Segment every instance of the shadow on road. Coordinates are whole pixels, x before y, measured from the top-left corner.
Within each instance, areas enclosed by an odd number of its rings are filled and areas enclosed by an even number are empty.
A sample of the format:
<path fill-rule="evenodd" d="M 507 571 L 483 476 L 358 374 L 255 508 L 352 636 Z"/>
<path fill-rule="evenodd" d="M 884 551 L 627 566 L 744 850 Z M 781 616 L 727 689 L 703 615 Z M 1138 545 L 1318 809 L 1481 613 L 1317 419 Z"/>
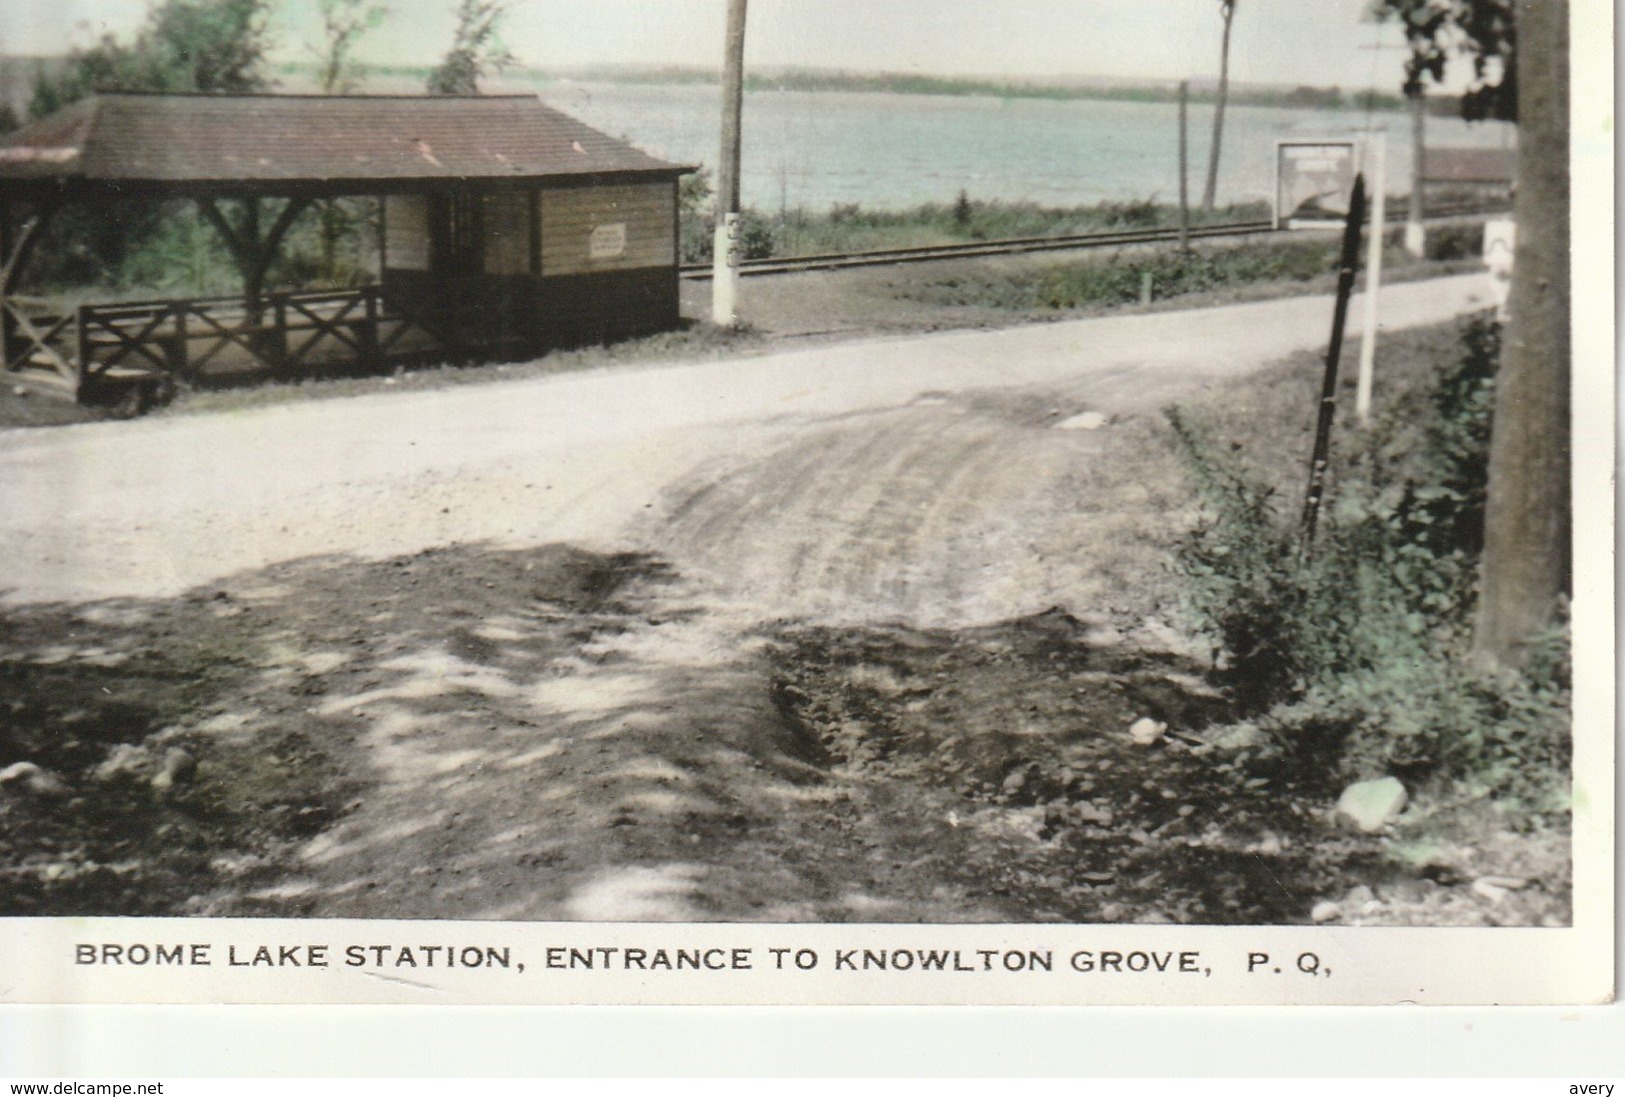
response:
<path fill-rule="evenodd" d="M 383 561 L 317 557 L 236 576 L 175 599 L 11 608 L 0 633 L 0 768 L 10 775 L 0 793 L 0 914 L 171 914 L 600 920 L 1289 922 L 1305 920 L 1316 896 L 1371 848 L 1327 837 L 1307 806 L 1312 791 L 1264 751 L 1219 749 L 1201 734 L 1225 709 L 1187 658 L 1097 640 L 1063 611 L 980 628 L 836 627 L 732 619 L 701 601 L 657 559 L 555 545 L 521 551 L 467 545 Z M 1141 717 L 1167 724 L 1170 733 L 1146 745 L 1127 734 Z"/>

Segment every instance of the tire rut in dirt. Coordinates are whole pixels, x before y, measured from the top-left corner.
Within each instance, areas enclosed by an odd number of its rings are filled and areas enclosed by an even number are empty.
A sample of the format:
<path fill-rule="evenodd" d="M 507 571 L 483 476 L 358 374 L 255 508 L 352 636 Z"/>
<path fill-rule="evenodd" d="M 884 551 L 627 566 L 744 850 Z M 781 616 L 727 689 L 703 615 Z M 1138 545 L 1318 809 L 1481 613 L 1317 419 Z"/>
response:
<path fill-rule="evenodd" d="M 1056 520 L 1041 511 L 1069 464 L 1079 459 L 1076 440 L 1057 440 L 1047 432 L 937 406 L 896 409 L 808 429 L 748 466 L 719 461 L 670 490 L 664 520 L 645 534 L 684 566 L 706 574 L 732 597 L 779 615 L 841 620 L 892 617 L 944 621 L 990 616 L 988 601 L 1007 611 L 1017 591 L 1000 565 L 1003 548 L 1024 547 L 1031 530 L 1046 528 Z"/>

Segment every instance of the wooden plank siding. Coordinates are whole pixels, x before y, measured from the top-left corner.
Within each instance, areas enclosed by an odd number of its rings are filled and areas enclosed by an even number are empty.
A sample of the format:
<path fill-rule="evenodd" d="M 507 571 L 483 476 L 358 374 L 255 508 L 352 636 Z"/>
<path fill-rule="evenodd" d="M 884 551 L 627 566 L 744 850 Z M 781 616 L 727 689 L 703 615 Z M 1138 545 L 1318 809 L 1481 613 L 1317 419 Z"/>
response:
<path fill-rule="evenodd" d="M 484 272 L 492 275 L 532 275 L 532 232 L 530 191 L 513 191 L 488 194 L 483 198 Z"/>
<path fill-rule="evenodd" d="M 674 328 L 680 324 L 677 264 L 676 185 L 672 179 L 647 183 L 606 182 L 592 185 L 488 190 L 479 195 L 480 266 L 474 271 L 447 271 L 436 252 L 432 195 L 390 196 L 386 202 L 383 300 L 389 307 L 439 333 L 445 342 L 489 340 L 498 356 L 616 339 Z"/>
<path fill-rule="evenodd" d="M 541 273 L 548 277 L 676 266 L 672 221 L 674 182 L 662 182 L 619 184 L 591 187 L 545 189 L 541 196 Z M 594 232 L 601 229 L 600 243 L 614 237 L 616 226 L 624 226 L 624 246 L 615 254 L 593 255 Z"/>
<path fill-rule="evenodd" d="M 430 265 L 429 197 L 421 194 L 391 195 L 386 198 L 384 215 L 385 233 L 384 251 L 387 267 L 400 270 L 429 271 Z"/>

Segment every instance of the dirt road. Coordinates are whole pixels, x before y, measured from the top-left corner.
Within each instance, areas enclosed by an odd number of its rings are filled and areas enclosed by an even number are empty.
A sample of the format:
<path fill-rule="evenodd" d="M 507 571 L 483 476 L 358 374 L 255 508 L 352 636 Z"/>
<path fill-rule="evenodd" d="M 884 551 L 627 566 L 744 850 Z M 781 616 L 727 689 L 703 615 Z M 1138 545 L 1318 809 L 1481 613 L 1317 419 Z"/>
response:
<path fill-rule="evenodd" d="M 675 539 L 707 560 L 718 547 L 739 567 L 742 542 L 765 570 L 781 569 L 810 535 L 825 546 L 872 540 L 889 554 L 892 529 L 871 532 L 852 522 L 864 500 L 885 500 L 881 512 L 916 514 L 920 544 L 941 546 L 942 522 L 979 541 L 952 512 L 956 506 L 991 512 L 1022 503 L 1056 467 L 1038 454 L 1089 450 L 1090 434 L 1039 431 L 1086 408 L 1121 417 L 1153 410 L 1172 396 L 1323 341 L 1330 308 L 1322 298 L 1300 298 L 1205 311 L 1105 318 L 1013 329 L 839 345 L 724 362 L 557 377 L 505 386 L 283 406 L 203 419 L 155 420 L 0 435 L 0 480 L 7 500 L 0 524 L 7 601 L 169 595 L 241 570 L 314 554 L 385 556 L 451 543 L 531 544 L 568 540 L 599 548 L 648 548 L 650 511 L 714 483 L 713 498 L 755 499 L 767 525 L 701 529 L 704 505 L 674 514 Z M 1487 283 L 1474 276 L 1403 285 L 1385 291 L 1385 327 L 1395 330 L 1448 317 L 1485 303 Z M 834 504 L 824 530 L 803 529 L 796 512 Z M 769 500 L 731 472 L 756 469 L 764 488 L 788 497 Z M 941 434 L 942 444 L 925 443 L 937 467 L 923 467 L 914 449 Z M 874 588 L 858 585 L 854 605 L 866 605 Z M 941 593 L 926 589 L 917 605 L 934 603 Z M 952 475 L 961 476 L 958 491 L 941 491 Z"/>
<path fill-rule="evenodd" d="M 1214 812 L 1187 800 L 1214 773 L 1190 771 L 1182 791 L 1118 764 L 1101 734 L 1149 713 L 1173 721 L 1206 703 L 1193 665 L 1154 620 L 1159 538 L 1180 518 L 1183 494 L 1155 431 L 1161 405 L 1324 339 L 1329 302 L 1300 298 L 1224 308 L 812 348 L 725 362 L 579 375 L 462 390 L 284 406 L 238 414 L 0 434 L 6 598 L 19 614 L 6 659 L 118 667 L 126 680 L 150 679 L 137 737 L 186 744 L 219 794 L 263 801 L 265 775 L 245 761 L 276 743 L 278 763 L 300 768 L 311 826 L 282 831 L 283 851 L 214 859 L 187 910 L 431 917 L 832 920 L 1137 919 L 1165 916 L 1170 884 L 1152 867 L 1142 890 L 1101 891 L 1118 866 L 1079 884 L 1078 858 L 1129 858 L 1140 836 L 1179 824 L 1195 875 L 1211 882 L 1215 862 L 1191 859 L 1198 847 L 1248 875 L 1260 840 L 1281 854 L 1282 836 L 1225 832 Z M 1398 286 L 1382 306 L 1390 330 L 1436 321 L 1485 305 L 1486 280 L 1472 276 Z M 1236 917 L 1305 917 L 1311 895 L 1232 900 Z M 1022 699 L 1035 665 L 1066 686 L 1054 705 Z M 986 727 L 952 726 L 977 690 L 998 701 Z M 1111 842 L 1112 812 L 1134 823 Z"/>

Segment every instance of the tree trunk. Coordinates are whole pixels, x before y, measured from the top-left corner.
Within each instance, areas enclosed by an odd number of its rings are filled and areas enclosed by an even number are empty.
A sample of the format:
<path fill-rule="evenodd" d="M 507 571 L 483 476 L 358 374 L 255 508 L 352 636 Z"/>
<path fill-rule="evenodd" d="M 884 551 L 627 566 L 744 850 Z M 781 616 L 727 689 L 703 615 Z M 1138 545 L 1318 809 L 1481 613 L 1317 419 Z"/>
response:
<path fill-rule="evenodd" d="M 1218 172 L 1220 161 L 1224 120 L 1228 94 L 1228 76 L 1231 33 L 1235 7 L 1234 0 L 1222 0 L 1223 28 L 1221 50 L 1221 64 L 1208 168 L 1203 197 L 1203 209 L 1211 212 L 1215 207 Z"/>
<path fill-rule="evenodd" d="M 1480 601 L 1475 630 L 1475 648 L 1482 657 L 1505 666 L 1522 666 L 1530 640 L 1549 625 L 1570 578 L 1570 377 L 1568 0 L 1521 0 L 1517 3 L 1519 156 L 1515 214 L 1517 233 L 1509 317 L 1498 376 L 1490 460 Z"/>

